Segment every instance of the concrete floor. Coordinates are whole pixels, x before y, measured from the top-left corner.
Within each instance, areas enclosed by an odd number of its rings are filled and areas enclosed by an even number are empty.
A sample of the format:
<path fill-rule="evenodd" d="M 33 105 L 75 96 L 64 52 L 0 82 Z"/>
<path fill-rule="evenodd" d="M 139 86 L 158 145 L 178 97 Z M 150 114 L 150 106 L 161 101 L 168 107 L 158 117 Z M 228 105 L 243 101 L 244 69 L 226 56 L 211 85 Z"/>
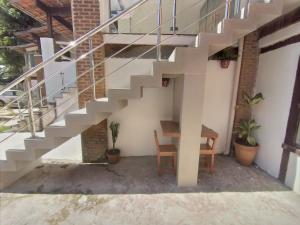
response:
<path fill-rule="evenodd" d="M 199 172 L 199 186 L 191 188 L 177 188 L 175 176 L 169 173 L 159 178 L 156 174 L 154 157 L 134 157 L 122 159 L 119 164 L 106 166 L 99 165 L 59 164 L 45 164 L 24 177 L 1 193 L 0 225 L 11 224 L 15 225 L 24 224 L 107 224 L 111 225 L 120 224 L 221 224 L 270 225 L 300 225 L 300 196 L 294 193 L 274 179 L 255 167 L 248 168 L 242 167 L 231 158 L 218 156 L 216 173 L 212 175 L 202 168 Z"/>

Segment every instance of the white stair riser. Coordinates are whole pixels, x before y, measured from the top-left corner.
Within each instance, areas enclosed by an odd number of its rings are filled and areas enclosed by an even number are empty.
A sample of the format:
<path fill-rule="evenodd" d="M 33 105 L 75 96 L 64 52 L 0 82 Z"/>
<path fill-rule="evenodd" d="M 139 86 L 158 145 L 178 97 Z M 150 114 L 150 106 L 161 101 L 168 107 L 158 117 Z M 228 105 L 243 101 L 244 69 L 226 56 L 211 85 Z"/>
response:
<path fill-rule="evenodd" d="M 120 100 L 133 99 L 137 99 L 142 98 L 143 94 L 142 90 L 141 88 L 138 88 L 134 89 L 109 89 L 108 92 L 108 98 L 114 100 Z"/>
<path fill-rule="evenodd" d="M 51 127 L 51 126 L 45 129 L 45 135 L 50 138 L 63 137 L 68 138 L 73 137 L 79 134 L 85 130 L 90 126 L 88 125 L 83 125 L 73 124 L 72 126 L 64 127 Z"/>
<path fill-rule="evenodd" d="M 46 138 L 42 138 L 35 140 L 37 139 L 25 139 L 25 146 L 26 150 L 33 150 L 40 149 L 49 150 L 55 148 L 69 139 L 68 137 L 62 137 L 54 138 L 48 137 Z"/>
<path fill-rule="evenodd" d="M 8 161 L 14 160 L 19 161 L 31 161 L 36 159 L 34 152 L 30 150 L 25 150 L 25 149 L 23 150 L 15 150 L 17 151 L 12 150 L 8 150 L 6 153 L 6 157 Z"/>

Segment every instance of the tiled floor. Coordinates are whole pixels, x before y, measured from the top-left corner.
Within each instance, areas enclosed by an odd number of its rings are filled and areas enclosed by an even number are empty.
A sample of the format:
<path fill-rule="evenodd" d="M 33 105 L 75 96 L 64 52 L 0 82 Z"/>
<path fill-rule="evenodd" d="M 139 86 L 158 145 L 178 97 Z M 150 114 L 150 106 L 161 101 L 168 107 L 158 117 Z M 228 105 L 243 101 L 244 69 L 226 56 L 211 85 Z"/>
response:
<path fill-rule="evenodd" d="M 255 167 L 248 168 L 240 166 L 230 157 L 218 157 L 216 173 L 212 175 L 202 168 L 199 172 L 199 183 L 197 187 L 187 188 L 179 188 L 176 184 L 176 177 L 170 173 L 159 178 L 156 173 L 155 157 L 132 157 L 122 159 L 119 164 L 106 166 L 102 165 L 56 164 L 46 164 L 36 169 L 5 190 L 1 195 L 1 219 L 0 224 L 85 224 L 179 224 L 239 224 L 252 225 L 271 224 L 294 225 L 300 224 L 300 196 L 294 193 L 274 179 Z"/>

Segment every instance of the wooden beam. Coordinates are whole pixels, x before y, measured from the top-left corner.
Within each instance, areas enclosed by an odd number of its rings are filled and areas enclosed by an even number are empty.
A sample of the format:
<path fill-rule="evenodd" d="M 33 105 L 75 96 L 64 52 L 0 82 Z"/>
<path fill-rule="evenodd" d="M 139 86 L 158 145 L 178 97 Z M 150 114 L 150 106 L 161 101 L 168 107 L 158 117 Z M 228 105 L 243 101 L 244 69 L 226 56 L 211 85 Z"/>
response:
<path fill-rule="evenodd" d="M 49 38 L 53 38 L 53 30 L 52 15 L 49 13 L 47 13 L 47 21 L 48 35 Z"/>
<path fill-rule="evenodd" d="M 276 19 L 270 22 L 258 29 L 259 39 L 260 39 L 275 32 L 284 28 L 295 23 L 300 21 L 300 7 L 299 7 L 294 10 L 284 15 L 283 15 Z"/>
<path fill-rule="evenodd" d="M 53 16 L 53 18 L 54 18 L 60 23 L 70 30 L 73 31 L 73 27 L 71 23 L 70 23 L 62 17 L 58 16 Z"/>
<path fill-rule="evenodd" d="M 71 15 L 71 7 L 69 6 L 65 6 L 61 7 L 50 7 L 49 9 L 50 13 L 54 16 L 63 16 L 70 17 Z"/>
<path fill-rule="evenodd" d="M 49 7 L 44 3 L 42 1 L 38 0 L 36 0 L 36 6 L 42 10 L 47 13 L 50 13 Z"/>
<path fill-rule="evenodd" d="M 50 21 L 52 25 L 52 17 L 67 28 L 72 31 L 73 29 L 72 24 L 71 24 L 62 17 L 63 16 L 70 16 L 71 14 L 71 8 L 70 6 L 58 7 L 50 7 L 48 6 L 44 3 L 39 0 L 36 0 L 36 6 L 40 8 L 42 10 L 47 14 L 47 24 L 48 26 Z M 52 34 L 52 38 L 53 36 L 53 29 L 51 26 Z M 49 18 L 50 16 L 51 18 L 51 19 Z M 50 36 L 50 31 L 49 34 Z"/>
<path fill-rule="evenodd" d="M 261 48 L 260 52 L 261 54 L 266 53 L 270 51 L 273 51 L 280 48 L 293 44 L 300 42 L 300 34 L 293 36 L 285 40 L 281 41 L 269 46 Z"/>

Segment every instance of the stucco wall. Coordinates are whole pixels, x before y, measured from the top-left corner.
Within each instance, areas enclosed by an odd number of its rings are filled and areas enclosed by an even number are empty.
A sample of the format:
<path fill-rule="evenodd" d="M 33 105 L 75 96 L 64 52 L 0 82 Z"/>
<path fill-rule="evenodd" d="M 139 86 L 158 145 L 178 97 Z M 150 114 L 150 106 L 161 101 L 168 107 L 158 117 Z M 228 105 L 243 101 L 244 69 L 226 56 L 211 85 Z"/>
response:
<path fill-rule="evenodd" d="M 220 66 L 218 61 L 209 61 L 208 65 L 206 85 L 205 88 L 205 92 L 203 118 L 203 122 L 204 124 L 218 132 L 219 136 L 216 148 L 217 153 L 224 153 L 226 150 L 226 143 L 228 124 L 230 116 L 230 107 L 233 88 L 233 82 L 236 63 L 232 60 L 228 69 L 222 69 Z"/>
<path fill-rule="evenodd" d="M 180 112 L 178 112 L 180 103 L 180 97 L 181 83 L 179 78 L 175 80 L 171 80 L 169 87 L 157 89 L 144 89 L 144 95 L 142 99 L 134 100 L 130 100 L 128 106 L 122 110 L 113 114 L 109 119 L 109 122 L 113 120 L 119 121 L 121 125 L 120 134 L 117 144 L 122 150 L 123 156 L 142 155 L 151 155 L 155 154 L 155 148 L 153 136 L 153 129 L 158 130 L 162 143 L 171 143 L 170 139 L 161 137 L 161 130 L 159 121 L 173 118 L 178 120 Z M 205 89 L 204 112 L 203 120 L 205 124 L 218 132 L 220 136 L 217 146 L 218 153 L 224 152 L 225 150 L 230 103 L 233 86 L 233 81 L 235 62 L 231 62 L 229 69 L 221 69 L 218 61 L 209 61 L 208 66 L 208 74 Z M 134 73 L 139 75 L 148 74 L 152 64 L 152 60 L 139 60 L 130 68 L 126 68 L 125 71 L 119 71 L 115 74 L 111 75 L 107 80 L 107 88 L 116 87 L 115 84 L 118 83 L 118 87 L 129 87 L 129 78 L 132 73 L 130 70 L 135 71 Z M 105 65 L 107 74 L 115 69 L 112 68 L 122 65 L 127 59 L 114 59 Z M 111 147 L 111 139 L 109 135 L 109 144 Z"/>
<path fill-rule="evenodd" d="M 298 43 L 260 55 L 258 74 L 257 78 L 256 91 L 264 93 L 265 101 L 254 109 L 254 116 L 258 123 L 262 125 L 262 127 L 257 133 L 257 137 L 261 147 L 256 160 L 257 164 L 263 169 L 273 176 L 278 177 L 280 165 L 282 150 L 281 146 L 284 140 L 285 136 L 292 96 L 300 51 L 300 43 Z"/>

